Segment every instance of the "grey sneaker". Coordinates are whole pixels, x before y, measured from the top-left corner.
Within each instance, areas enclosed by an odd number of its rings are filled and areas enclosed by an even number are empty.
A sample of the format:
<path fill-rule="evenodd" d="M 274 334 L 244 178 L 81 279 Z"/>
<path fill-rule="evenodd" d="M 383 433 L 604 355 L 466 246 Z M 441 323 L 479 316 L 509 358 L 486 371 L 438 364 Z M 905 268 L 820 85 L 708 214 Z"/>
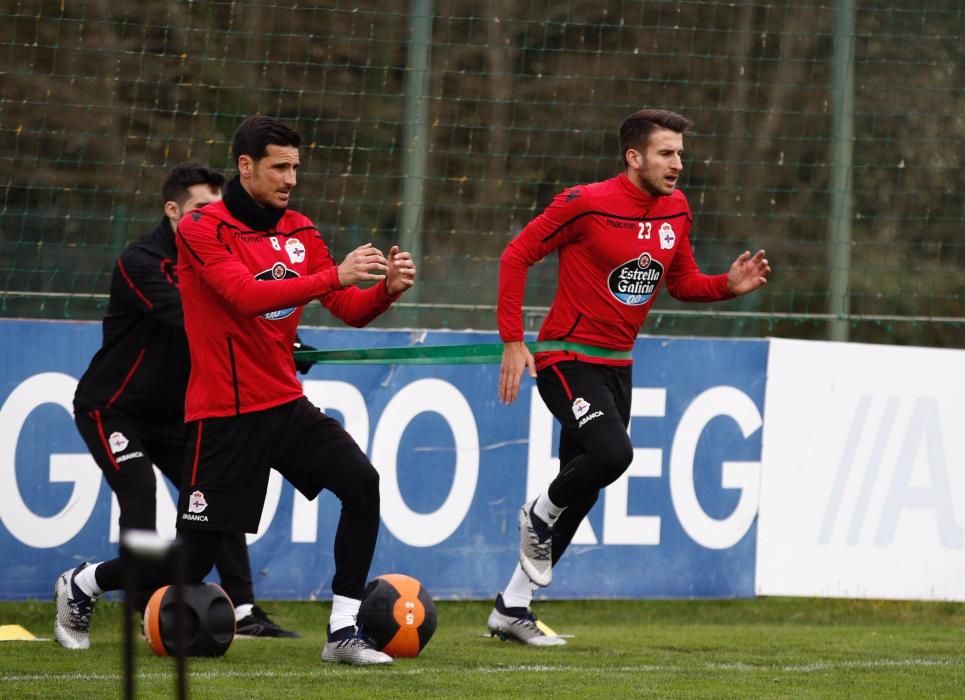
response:
<path fill-rule="evenodd" d="M 390 656 L 375 649 L 372 641 L 355 627 L 347 627 L 334 632 L 328 631 L 328 640 L 322 652 L 322 660 L 326 662 L 338 662 L 356 665 L 373 665 L 390 664 L 394 661 Z"/>
<path fill-rule="evenodd" d="M 536 617 L 528 608 L 520 607 L 505 607 L 501 594 L 496 597 L 495 605 L 488 619 L 488 627 L 491 636 L 496 636 L 503 640 L 515 640 L 528 645 L 539 646 L 547 646 L 566 645 L 566 640 L 558 636 L 538 621 Z M 549 635 L 543 630 L 549 630 Z"/>
<path fill-rule="evenodd" d="M 74 581 L 77 574 L 88 566 L 86 562 L 75 568 L 65 571 L 57 579 L 54 589 L 54 599 L 56 606 L 56 616 L 54 628 L 56 639 L 66 649 L 86 649 L 90 648 L 89 628 L 93 609 L 97 598 L 83 593 Z"/>
<path fill-rule="evenodd" d="M 531 512 L 535 504 L 535 500 L 522 506 L 519 512 L 518 520 L 520 532 L 519 562 L 523 570 L 535 585 L 543 587 L 550 585 L 552 578 L 552 532 L 549 526 Z"/>

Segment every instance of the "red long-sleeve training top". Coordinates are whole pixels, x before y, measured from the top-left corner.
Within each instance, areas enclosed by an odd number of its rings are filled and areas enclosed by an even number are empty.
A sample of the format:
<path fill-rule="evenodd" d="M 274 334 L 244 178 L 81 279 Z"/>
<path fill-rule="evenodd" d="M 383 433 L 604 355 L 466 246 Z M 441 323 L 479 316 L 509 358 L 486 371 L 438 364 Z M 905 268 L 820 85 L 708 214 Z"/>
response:
<path fill-rule="evenodd" d="M 364 290 L 355 286 L 341 287 L 335 262 L 313 223 L 300 213 L 288 209 L 271 231 L 254 231 L 232 215 L 222 200 L 190 213 L 180 220 L 177 233 L 179 283 L 192 367 L 185 402 L 185 421 L 233 415 L 271 408 L 303 396 L 302 387 L 295 374 L 292 348 L 303 305 L 317 298 L 333 315 L 352 326 L 363 327 L 393 303 L 384 281 Z"/>
<path fill-rule="evenodd" d="M 562 340 L 616 350 L 630 350 L 662 285 L 676 298 L 687 301 L 709 302 L 731 298 L 726 274 L 708 275 L 701 273 L 694 257 L 689 236 L 693 217 L 684 194 L 678 190 L 667 196 L 651 196 L 634 185 L 624 173 L 606 181 L 572 187 L 556 196 L 551 204 L 513 239 L 501 255 L 497 315 L 501 339 L 505 342 L 523 341 L 522 307 L 527 273 L 530 266 L 553 251 L 558 250 L 558 276 L 556 296 L 538 334 L 539 340 Z M 537 369 L 568 359 L 607 364 L 631 364 L 629 360 L 600 359 L 563 350 L 536 354 Z"/>

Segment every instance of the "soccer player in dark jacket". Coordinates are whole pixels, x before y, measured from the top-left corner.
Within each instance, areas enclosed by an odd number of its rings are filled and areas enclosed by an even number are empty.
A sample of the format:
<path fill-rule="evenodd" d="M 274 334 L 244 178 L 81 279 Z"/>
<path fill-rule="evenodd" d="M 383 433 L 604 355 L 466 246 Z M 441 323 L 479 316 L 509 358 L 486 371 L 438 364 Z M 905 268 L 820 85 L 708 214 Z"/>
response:
<path fill-rule="evenodd" d="M 180 163 L 166 174 L 161 190 L 164 217 L 152 232 L 127 246 L 118 257 L 113 272 L 107 313 L 103 323 L 103 343 L 79 382 L 74 399 L 75 424 L 117 498 L 120 512 L 119 524 L 122 531 L 130 529 L 155 530 L 156 520 L 156 481 L 152 463 L 177 486 L 185 457 L 186 427 L 184 421 L 184 407 L 190 362 L 176 271 L 178 256 L 173 229 L 184 214 L 221 199 L 225 179 L 222 174 L 197 162 Z M 235 606 L 238 635 L 266 637 L 298 636 L 276 625 L 255 602 L 247 546 L 243 532 L 226 536 L 214 560 L 223 588 Z M 133 602 L 142 611 L 151 591 L 146 591 Z"/>
<path fill-rule="evenodd" d="M 333 600 L 322 660 L 358 664 L 388 664 L 393 659 L 379 651 L 355 624 L 377 537 L 380 518 L 378 472 L 341 424 L 319 411 L 304 396 L 291 351 L 302 306 L 315 298 L 344 322 L 361 327 L 384 311 L 414 283 L 416 269 L 410 255 L 393 245 L 387 256 L 368 243 L 357 248 L 337 265 L 311 220 L 287 207 L 299 165 L 300 135 L 279 121 L 262 115 L 247 118 L 234 134 L 232 149 L 239 175 L 227 184 L 224 199 L 182 217 L 177 232 L 179 285 L 192 365 L 184 408 L 188 425 L 188 453 L 182 476 L 178 515 L 179 540 L 186 553 L 188 581 L 201 581 L 208 572 L 226 532 L 256 532 L 272 466 L 310 499 L 326 488 L 342 501 L 334 545 Z M 100 592 L 122 588 L 124 565 L 117 559 L 64 571 L 56 582 L 56 637 L 65 648 L 89 648 L 89 622 L 94 603 Z M 173 580 L 171 565 L 140 564 L 141 577 L 158 586 Z M 363 290 L 357 282 L 376 282 Z"/>
<path fill-rule="evenodd" d="M 606 181 L 567 188 L 509 244 L 501 256 L 497 316 L 504 348 L 499 381 L 499 399 L 506 404 L 516 400 L 523 371 L 535 378 L 540 396 L 561 426 L 559 449 L 560 473 L 534 501 L 524 504 L 519 513 L 520 541 L 519 561 L 506 588 L 498 595 L 488 623 L 492 634 L 534 645 L 561 645 L 566 640 L 548 633 L 529 608 L 535 587 L 550 585 L 553 569 L 603 489 L 622 475 L 631 463 L 633 452 L 628 433 L 632 388 L 630 351 L 661 286 L 677 299 L 694 302 L 721 301 L 754 291 L 766 283 L 770 268 L 763 251 L 741 253 L 725 274 L 704 275 L 696 265 L 690 241 L 692 215 L 687 200 L 677 186 L 683 167 L 683 135 L 692 125 L 688 119 L 670 111 L 648 109 L 629 116 L 619 130 L 624 172 Z M 531 354 L 525 344 L 521 311 L 528 267 L 557 250 L 559 276 L 555 298 L 538 334 L 539 340 L 565 341 L 625 353 L 625 357 L 597 357 L 580 354 L 578 349 Z"/>

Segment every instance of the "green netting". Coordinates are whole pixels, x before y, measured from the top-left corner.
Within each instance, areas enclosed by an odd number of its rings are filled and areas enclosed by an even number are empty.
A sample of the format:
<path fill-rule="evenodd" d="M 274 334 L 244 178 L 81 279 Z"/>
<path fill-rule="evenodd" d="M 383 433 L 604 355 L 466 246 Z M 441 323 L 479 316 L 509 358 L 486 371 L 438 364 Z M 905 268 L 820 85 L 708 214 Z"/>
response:
<path fill-rule="evenodd" d="M 409 3 L 349 2 L 22 0 L 0 6 L 0 133 L 3 201 L 0 210 L 0 315 L 98 319 L 103 312 L 112 262 L 124 243 L 150 230 L 160 218 L 159 185 L 165 169 L 182 160 L 197 159 L 228 169 L 230 137 L 242 117 L 257 111 L 291 122 L 304 136 L 300 182 L 293 204 L 318 223 L 338 258 L 368 239 L 386 247 L 417 222 L 420 275 L 418 295 L 381 319 L 381 325 L 493 329 L 497 259 L 507 241 L 566 185 L 608 178 L 620 170 L 615 130 L 626 115 L 645 106 L 668 107 L 695 119 L 682 186 L 695 210 L 694 247 L 705 271 L 724 271 L 738 251 L 765 247 L 776 271 L 765 292 L 714 306 L 681 305 L 664 296 L 644 331 L 673 334 L 827 337 L 829 317 L 841 315 L 853 340 L 965 346 L 965 242 L 965 177 L 961 162 L 965 137 L 963 9 L 960 0 L 861 0 L 855 9 L 853 39 L 844 44 L 853 81 L 850 241 L 845 297 L 831 298 L 829 236 L 833 236 L 833 116 L 841 103 L 834 82 L 835 35 L 849 4 L 842 0 L 757 2 L 594 0 L 415 0 Z M 527 322 L 534 328 L 552 296 L 556 264 L 551 259 L 533 268 L 527 298 Z M 329 323 L 321 309 L 308 313 L 306 323 Z"/>

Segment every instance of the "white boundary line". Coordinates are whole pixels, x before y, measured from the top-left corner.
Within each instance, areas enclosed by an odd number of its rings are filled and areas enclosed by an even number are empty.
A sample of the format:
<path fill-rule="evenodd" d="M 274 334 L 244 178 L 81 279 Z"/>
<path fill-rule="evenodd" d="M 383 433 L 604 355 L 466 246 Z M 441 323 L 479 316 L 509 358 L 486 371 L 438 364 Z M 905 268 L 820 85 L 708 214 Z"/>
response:
<path fill-rule="evenodd" d="M 862 661 L 820 662 L 797 665 L 771 666 L 739 663 L 721 664 L 705 664 L 696 670 L 773 673 L 777 672 L 807 674 L 839 670 L 872 670 L 886 668 L 919 667 L 965 667 L 965 659 L 937 658 L 908 658 L 904 659 L 882 659 Z M 594 673 L 602 676 L 617 673 L 693 672 L 695 668 L 665 665 L 646 665 L 593 667 L 558 664 L 516 664 L 507 665 L 480 666 L 464 669 L 463 673 L 497 674 L 501 673 L 564 672 Z M 354 675 L 359 669 L 321 667 L 301 672 L 245 671 L 190 671 L 189 679 L 215 679 L 230 678 L 249 679 L 266 678 L 273 679 L 322 677 L 336 675 Z M 78 673 L 74 674 L 33 674 L 5 675 L 0 678 L 1 683 L 67 681 L 116 681 L 122 678 L 122 674 L 101 674 Z M 449 673 L 451 669 L 415 668 L 394 668 L 386 671 L 403 675 L 431 675 Z M 173 675 L 168 672 L 137 673 L 137 680 L 167 680 Z"/>

